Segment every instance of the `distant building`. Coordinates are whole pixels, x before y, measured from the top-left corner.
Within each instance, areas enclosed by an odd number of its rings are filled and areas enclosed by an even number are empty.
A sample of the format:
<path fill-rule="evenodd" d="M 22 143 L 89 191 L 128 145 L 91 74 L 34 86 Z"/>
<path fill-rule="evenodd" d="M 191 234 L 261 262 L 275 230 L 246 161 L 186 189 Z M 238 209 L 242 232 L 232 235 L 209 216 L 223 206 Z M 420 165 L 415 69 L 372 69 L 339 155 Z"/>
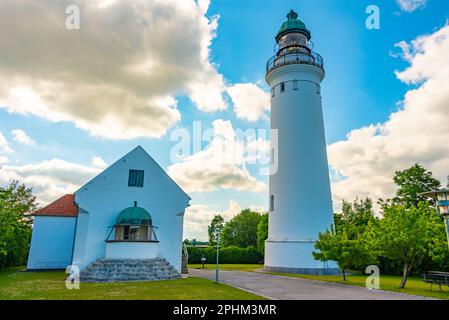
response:
<path fill-rule="evenodd" d="M 139 146 L 116 162 L 78 190 L 72 195 L 66 195 L 34 213 L 35 218 L 28 264 L 28 269 L 58 269 L 73 265 L 78 266 L 86 279 L 103 281 L 118 280 L 138 280 L 164 278 L 172 278 L 181 272 L 183 224 L 185 210 L 189 205 L 190 198 L 143 149 Z M 147 272 L 153 266 L 167 268 L 166 273 Z M 126 277 L 118 273 L 123 269 L 131 270 Z M 106 270 L 113 270 L 109 279 Z"/>

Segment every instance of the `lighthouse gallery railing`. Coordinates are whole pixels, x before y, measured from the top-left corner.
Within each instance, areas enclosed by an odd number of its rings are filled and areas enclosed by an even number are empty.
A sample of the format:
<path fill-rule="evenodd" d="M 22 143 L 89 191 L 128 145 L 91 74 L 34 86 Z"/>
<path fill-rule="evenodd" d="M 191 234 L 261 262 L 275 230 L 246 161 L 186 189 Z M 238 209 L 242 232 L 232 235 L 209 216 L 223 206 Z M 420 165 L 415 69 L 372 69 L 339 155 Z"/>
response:
<path fill-rule="evenodd" d="M 307 64 L 316 66 L 320 68 L 324 71 L 324 67 L 323 58 L 317 53 L 313 52 L 309 53 L 301 52 L 295 53 L 289 53 L 278 56 L 276 55 L 269 59 L 266 65 L 266 70 L 267 74 L 273 70 L 280 67 L 287 65 L 294 64 Z"/>

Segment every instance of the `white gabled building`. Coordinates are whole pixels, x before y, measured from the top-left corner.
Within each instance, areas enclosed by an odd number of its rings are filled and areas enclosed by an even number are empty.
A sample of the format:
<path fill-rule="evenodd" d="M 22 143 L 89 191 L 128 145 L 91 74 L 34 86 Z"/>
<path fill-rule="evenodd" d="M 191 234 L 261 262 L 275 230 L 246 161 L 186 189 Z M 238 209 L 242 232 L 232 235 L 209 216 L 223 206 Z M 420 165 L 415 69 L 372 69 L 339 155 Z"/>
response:
<path fill-rule="evenodd" d="M 143 148 L 139 146 L 123 157 L 82 187 L 72 195 L 67 195 L 57 200 L 48 206 L 36 212 L 28 264 L 28 269 L 47 269 L 64 268 L 69 265 L 77 265 L 81 271 L 92 269 L 92 264 L 98 260 L 105 261 L 150 261 L 169 264 L 177 273 L 181 273 L 183 222 L 185 209 L 189 206 L 190 197 L 177 185 Z M 93 266 L 99 266 L 98 261 Z"/>

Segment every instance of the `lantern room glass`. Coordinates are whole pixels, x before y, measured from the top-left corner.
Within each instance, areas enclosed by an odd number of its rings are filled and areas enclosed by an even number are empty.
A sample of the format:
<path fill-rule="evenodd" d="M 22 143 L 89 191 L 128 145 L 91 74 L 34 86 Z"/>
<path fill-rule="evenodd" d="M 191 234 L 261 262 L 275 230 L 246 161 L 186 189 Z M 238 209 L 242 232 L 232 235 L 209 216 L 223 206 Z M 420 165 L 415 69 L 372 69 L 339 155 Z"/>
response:
<path fill-rule="evenodd" d="M 308 44 L 308 40 L 306 35 L 302 33 L 298 32 L 291 32 L 293 33 L 288 33 L 284 35 L 280 38 L 278 43 L 279 45 L 279 49 L 284 49 L 285 47 L 296 46 L 300 46 L 307 47 Z"/>
<path fill-rule="evenodd" d="M 279 39 L 278 44 L 279 47 L 278 56 L 294 53 L 304 53 L 309 54 L 312 52 L 308 47 L 308 40 L 307 36 L 303 33 L 299 32 L 292 32 L 284 35 Z"/>
<path fill-rule="evenodd" d="M 442 201 L 449 200 L 449 192 L 440 192 L 442 193 L 438 193 L 437 198 L 438 196 L 438 201 Z"/>
<path fill-rule="evenodd" d="M 437 194 L 437 203 L 438 209 L 440 214 L 447 217 L 448 215 L 449 217 L 449 191 L 442 191 L 438 193 Z"/>
<path fill-rule="evenodd" d="M 442 215 L 449 215 L 449 205 L 440 205 L 438 206 L 439 212 Z"/>

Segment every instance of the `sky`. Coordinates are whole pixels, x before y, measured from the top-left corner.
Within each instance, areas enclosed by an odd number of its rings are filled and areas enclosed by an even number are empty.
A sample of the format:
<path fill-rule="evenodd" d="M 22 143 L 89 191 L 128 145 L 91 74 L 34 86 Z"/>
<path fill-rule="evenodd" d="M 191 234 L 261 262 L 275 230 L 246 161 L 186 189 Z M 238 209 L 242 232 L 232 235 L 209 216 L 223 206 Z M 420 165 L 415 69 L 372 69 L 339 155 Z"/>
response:
<path fill-rule="evenodd" d="M 442 0 L 324 0 L 319 2 L 307 0 L 286 1 L 252 0 L 87 0 L 67 1 L 1 0 L 0 6 L 0 185 L 6 185 L 15 179 L 33 188 L 42 206 L 67 193 L 72 193 L 102 170 L 138 145 L 142 146 L 192 198 L 191 206 L 186 213 L 184 238 L 206 240 L 208 223 L 215 214 L 222 214 L 228 221 L 245 207 L 264 212 L 268 204 L 267 152 L 270 138 L 269 125 L 270 110 L 269 89 L 265 81 L 265 63 L 274 54 L 275 36 L 287 13 L 293 8 L 312 32 L 313 50 L 324 57 L 326 77 L 322 85 L 323 107 L 334 207 L 337 211 L 343 199 L 390 197 L 394 193 L 393 174 L 418 162 L 430 169 L 444 184 L 449 173 L 449 81 L 449 2 Z M 379 9 L 380 29 L 368 29 L 366 8 L 373 4 Z M 79 29 L 76 24 L 77 12 L 68 9 L 72 4 L 79 10 Z"/>

